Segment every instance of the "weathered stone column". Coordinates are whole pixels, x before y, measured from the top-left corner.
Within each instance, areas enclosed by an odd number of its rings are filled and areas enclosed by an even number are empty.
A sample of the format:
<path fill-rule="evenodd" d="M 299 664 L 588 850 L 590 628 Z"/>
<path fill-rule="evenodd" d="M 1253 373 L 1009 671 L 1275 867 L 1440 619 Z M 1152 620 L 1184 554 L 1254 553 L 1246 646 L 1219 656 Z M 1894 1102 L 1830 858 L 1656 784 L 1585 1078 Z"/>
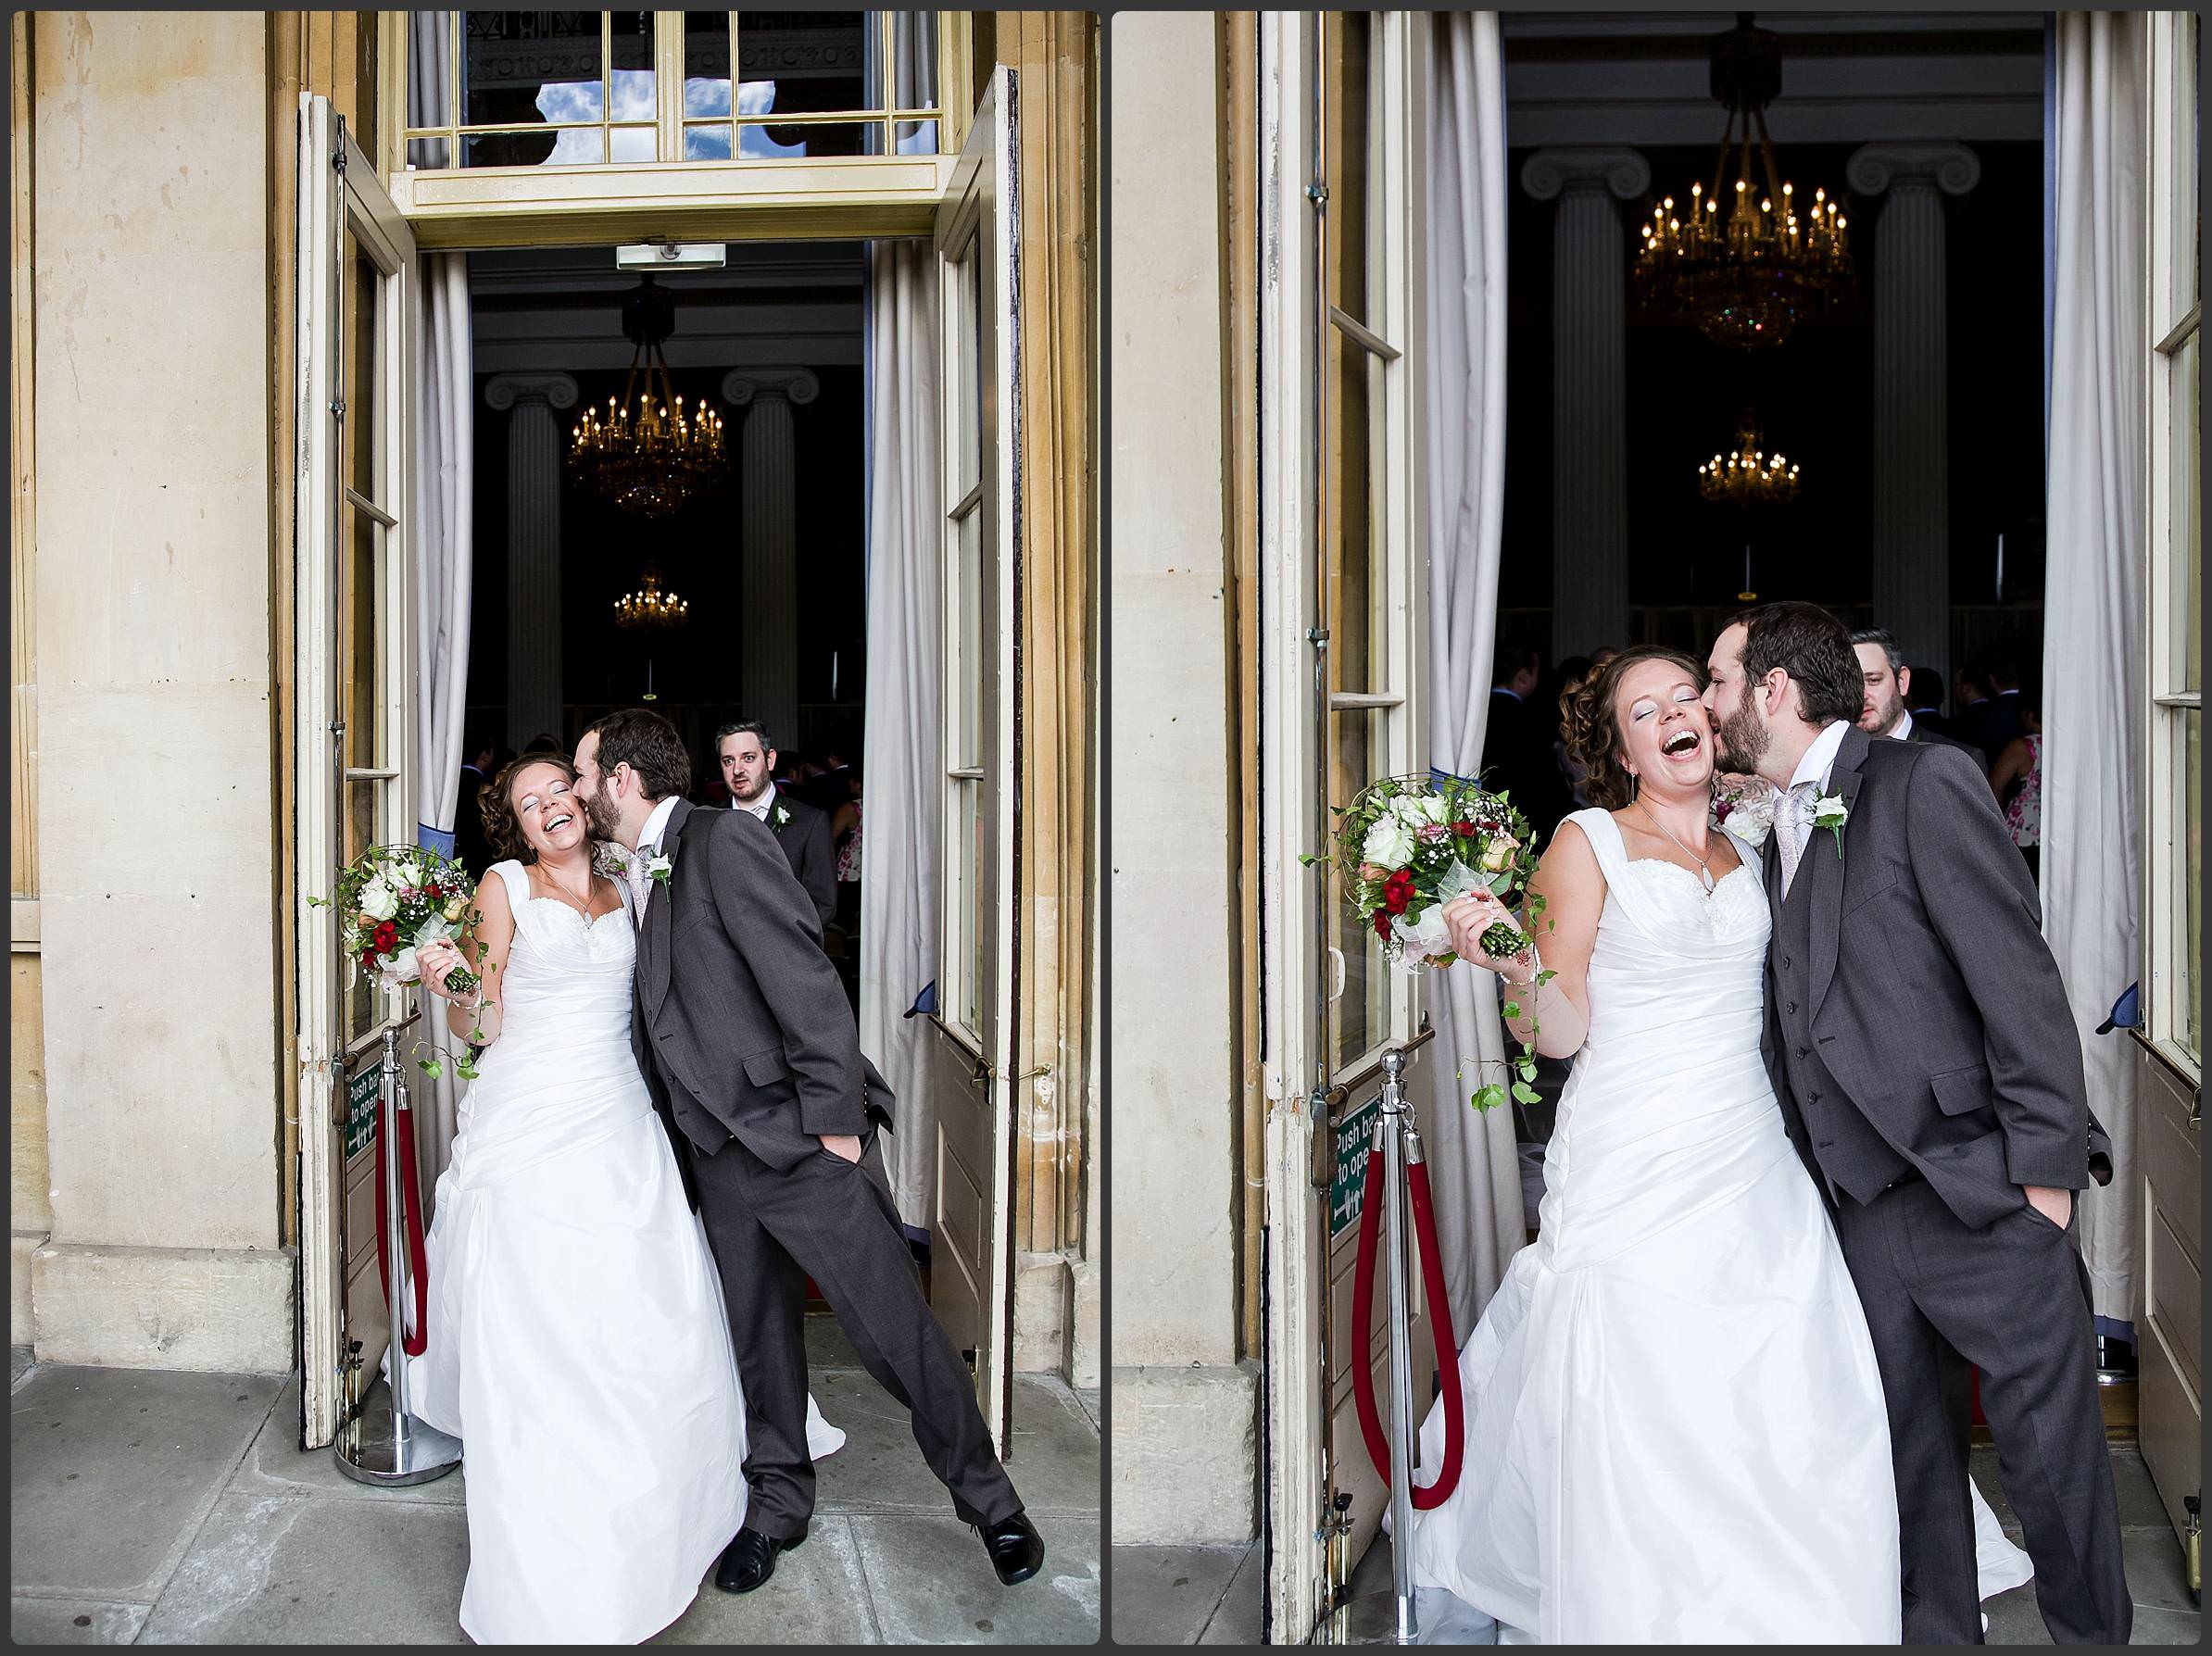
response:
<path fill-rule="evenodd" d="M 740 691 L 745 716 L 764 722 L 776 745 L 787 750 L 798 746 L 797 549 L 795 447 L 792 406 L 811 403 L 819 394 L 819 380 L 806 368 L 735 370 L 725 377 L 722 392 L 732 407 L 746 408 L 740 447 L 741 542 Z"/>
<path fill-rule="evenodd" d="M 1617 147 L 1539 149 L 1523 166 L 1520 182 L 1536 200 L 1557 200 L 1553 251 L 1553 611 L 1550 659 L 1628 642 L 1625 361 L 1625 299 L 1628 270 L 1627 241 L 1617 202 L 1640 197 L 1650 189 L 1650 169 L 1639 151 Z"/>
<path fill-rule="evenodd" d="M 560 477 L 565 437 L 555 411 L 573 408 L 579 395 L 575 381 L 562 373 L 511 373 L 496 376 L 486 388 L 487 404 L 496 410 L 511 410 L 509 431 L 507 626 L 508 630 L 507 729 L 509 746 L 519 751 L 541 731 L 565 741 L 561 648 Z"/>
<path fill-rule="evenodd" d="M 1942 194 L 1962 195 L 1979 182 L 1979 160 L 1963 144 L 1871 144 L 1852 155 L 1846 173 L 1854 196 L 1886 195 L 1873 226 L 1874 383 L 1872 492 L 1872 620 L 1892 632 L 1907 659 L 1950 671 L 1947 407 L 1947 252 Z"/>

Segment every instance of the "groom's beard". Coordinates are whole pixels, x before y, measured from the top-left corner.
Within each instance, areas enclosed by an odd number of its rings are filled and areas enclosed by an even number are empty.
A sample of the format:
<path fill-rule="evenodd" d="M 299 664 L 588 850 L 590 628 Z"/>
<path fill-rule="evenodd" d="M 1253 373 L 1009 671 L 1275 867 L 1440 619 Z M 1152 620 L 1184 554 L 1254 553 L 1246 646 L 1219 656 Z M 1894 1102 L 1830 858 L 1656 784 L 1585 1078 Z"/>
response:
<path fill-rule="evenodd" d="M 1728 773 L 1753 774 L 1771 742 L 1771 731 L 1758 715 L 1753 703 L 1747 698 L 1731 715 L 1720 722 L 1716 733 L 1717 741 L 1716 768 Z"/>
<path fill-rule="evenodd" d="M 595 838 L 622 842 L 619 815 L 609 799 L 602 794 L 596 793 L 584 801 L 588 827 Z"/>

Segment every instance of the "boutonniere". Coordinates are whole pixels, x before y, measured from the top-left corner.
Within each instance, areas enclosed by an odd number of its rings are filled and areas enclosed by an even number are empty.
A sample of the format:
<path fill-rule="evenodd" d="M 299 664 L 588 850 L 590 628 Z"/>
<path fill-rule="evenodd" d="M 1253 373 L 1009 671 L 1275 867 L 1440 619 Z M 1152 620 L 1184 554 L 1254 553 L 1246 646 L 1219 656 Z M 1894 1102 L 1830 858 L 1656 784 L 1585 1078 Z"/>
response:
<path fill-rule="evenodd" d="M 787 824 L 790 820 L 790 814 L 786 809 L 779 805 L 775 809 L 773 814 L 775 825 L 781 827 Z"/>
<path fill-rule="evenodd" d="M 1848 820 L 1848 809 L 1840 793 L 1816 797 L 1811 821 L 1816 828 L 1826 829 L 1833 834 L 1839 859 L 1842 856 L 1842 831 Z"/>
<path fill-rule="evenodd" d="M 669 882 L 672 866 L 672 859 L 656 848 L 649 853 L 644 854 L 644 867 L 648 877 L 665 887 Z"/>

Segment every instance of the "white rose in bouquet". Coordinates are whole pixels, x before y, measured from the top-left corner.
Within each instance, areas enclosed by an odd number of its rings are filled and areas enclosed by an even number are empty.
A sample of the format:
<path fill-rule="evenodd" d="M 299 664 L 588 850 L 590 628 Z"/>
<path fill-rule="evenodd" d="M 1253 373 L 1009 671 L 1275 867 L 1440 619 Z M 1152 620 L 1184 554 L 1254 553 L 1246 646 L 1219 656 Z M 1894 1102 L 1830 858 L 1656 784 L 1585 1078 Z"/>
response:
<path fill-rule="evenodd" d="M 402 859 L 392 864 L 392 874 L 401 890 L 419 889 L 422 883 L 420 865 L 411 859 Z"/>
<path fill-rule="evenodd" d="M 1395 869 L 1406 866 L 1414 855 L 1415 838 L 1413 824 L 1406 823 L 1395 809 L 1378 818 L 1370 829 L 1363 845 L 1364 861 L 1385 869 Z"/>
<path fill-rule="evenodd" d="M 366 884 L 360 894 L 360 908 L 362 912 L 380 922 L 392 920 L 398 911 L 398 900 L 395 889 L 381 876 Z"/>

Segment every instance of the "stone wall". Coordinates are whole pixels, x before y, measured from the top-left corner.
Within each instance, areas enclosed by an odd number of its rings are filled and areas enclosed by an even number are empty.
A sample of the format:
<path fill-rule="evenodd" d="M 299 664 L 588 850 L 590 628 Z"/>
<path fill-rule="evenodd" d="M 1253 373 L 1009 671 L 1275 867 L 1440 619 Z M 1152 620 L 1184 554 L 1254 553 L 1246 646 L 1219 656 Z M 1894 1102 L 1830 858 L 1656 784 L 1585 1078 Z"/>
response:
<path fill-rule="evenodd" d="M 275 1373 L 294 1366 L 293 1261 L 282 1248 L 272 727 L 269 73 L 266 20 L 259 13 L 44 13 L 35 19 L 32 93 L 40 766 L 37 813 L 51 1239 L 33 1255 L 31 1289 L 39 1356 L 49 1361 Z"/>

